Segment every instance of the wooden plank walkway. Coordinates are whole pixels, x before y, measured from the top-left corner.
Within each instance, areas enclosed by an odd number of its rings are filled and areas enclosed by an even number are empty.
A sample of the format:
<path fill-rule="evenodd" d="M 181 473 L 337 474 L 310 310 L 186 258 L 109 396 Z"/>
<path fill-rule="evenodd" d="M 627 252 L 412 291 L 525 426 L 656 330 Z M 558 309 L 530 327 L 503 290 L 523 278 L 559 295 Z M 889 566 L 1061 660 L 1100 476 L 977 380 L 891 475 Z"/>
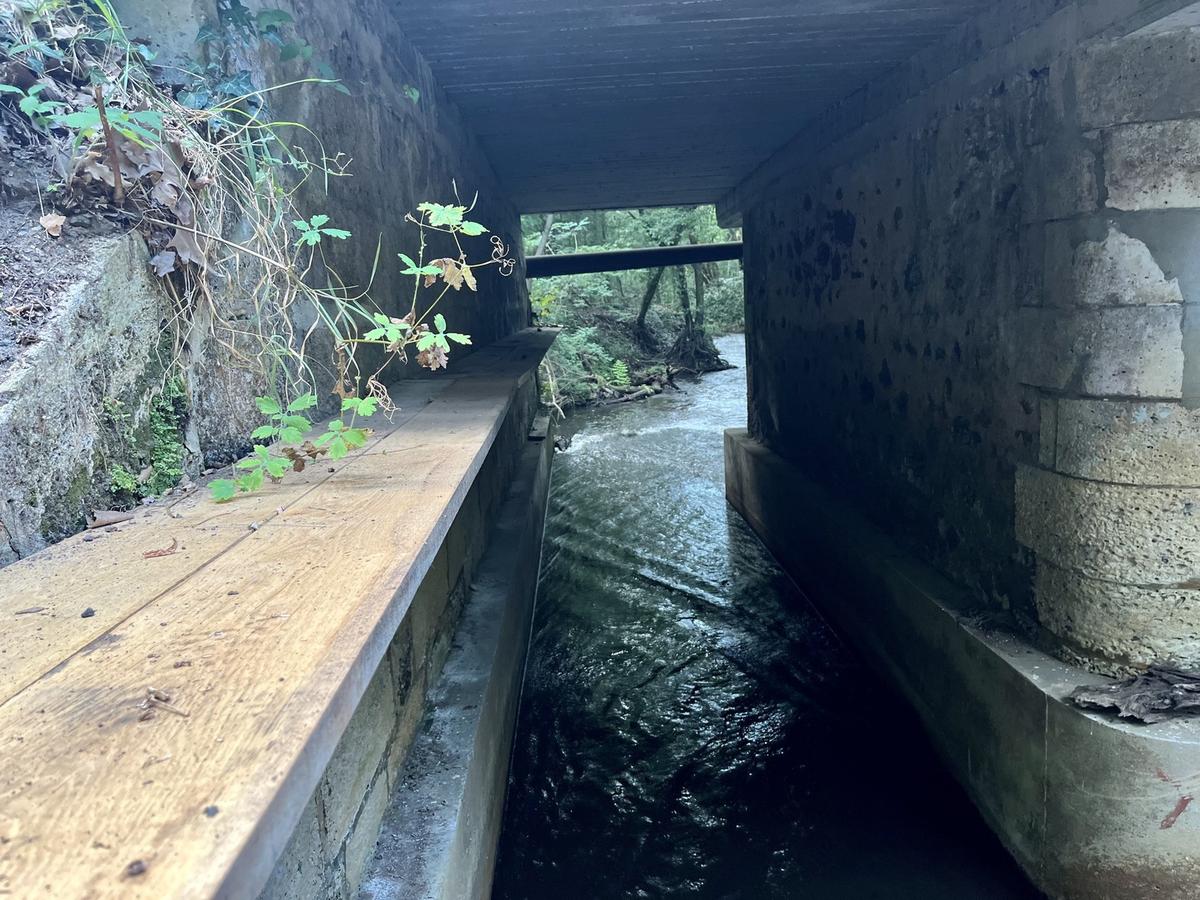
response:
<path fill-rule="evenodd" d="M 555 332 L 528 330 L 477 352 L 440 379 L 401 383 L 394 395 L 402 410 L 360 452 L 337 463 L 319 465 L 250 496 L 219 506 L 201 494 L 139 515 L 131 523 L 75 537 L 0 572 L 0 757 L 0 895 L 84 898 L 255 897 L 274 865 L 495 438 L 516 391 L 554 338 Z M 161 708 L 146 721 L 141 704 L 150 688 L 164 693 L 181 715 Z M 155 559 L 143 555 L 176 543 L 177 552 Z"/>

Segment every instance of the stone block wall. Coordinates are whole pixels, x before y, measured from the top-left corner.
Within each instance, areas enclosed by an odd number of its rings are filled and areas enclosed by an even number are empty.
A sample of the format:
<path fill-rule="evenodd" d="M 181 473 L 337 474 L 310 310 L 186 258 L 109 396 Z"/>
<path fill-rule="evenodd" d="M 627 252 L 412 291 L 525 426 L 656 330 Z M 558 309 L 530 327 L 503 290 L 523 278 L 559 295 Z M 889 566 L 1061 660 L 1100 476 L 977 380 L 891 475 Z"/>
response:
<path fill-rule="evenodd" d="M 352 900 L 372 861 L 389 797 L 398 788 L 401 769 L 427 710 L 428 694 L 441 672 L 490 532 L 526 441 L 538 404 L 535 382 L 527 380 L 416 594 L 384 658 L 371 681 L 291 839 L 259 900 Z"/>
<path fill-rule="evenodd" d="M 994 10 L 896 76 L 894 86 L 829 110 L 788 172 L 744 209 L 752 434 L 846 497 L 961 586 L 980 608 L 1011 616 L 1065 659 L 1113 673 L 1157 661 L 1200 666 L 1200 297 L 1200 101 L 1194 86 L 1200 31 L 1182 27 L 1123 28 L 1122 4 L 1051 4 L 1039 13 L 1031 2 L 1007 26 Z"/>

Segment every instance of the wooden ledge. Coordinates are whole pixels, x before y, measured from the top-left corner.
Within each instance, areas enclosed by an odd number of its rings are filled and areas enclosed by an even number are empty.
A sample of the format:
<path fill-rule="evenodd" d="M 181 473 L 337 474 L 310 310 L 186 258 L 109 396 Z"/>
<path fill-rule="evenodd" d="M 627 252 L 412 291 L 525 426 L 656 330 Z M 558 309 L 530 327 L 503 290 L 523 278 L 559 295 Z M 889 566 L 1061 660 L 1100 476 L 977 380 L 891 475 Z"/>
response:
<path fill-rule="evenodd" d="M 222 505 L 200 494 L 138 514 L 131 522 L 77 536 L 0 571 L 0 747 L 0 895 L 68 897 L 255 897 L 272 870 L 490 448 L 519 387 L 528 379 L 557 332 L 528 330 L 480 350 L 440 378 L 400 383 L 393 395 L 401 412 L 375 432 L 364 452 L 293 475 L 282 484 Z M 151 688 L 169 698 L 148 717 L 142 704 Z"/>

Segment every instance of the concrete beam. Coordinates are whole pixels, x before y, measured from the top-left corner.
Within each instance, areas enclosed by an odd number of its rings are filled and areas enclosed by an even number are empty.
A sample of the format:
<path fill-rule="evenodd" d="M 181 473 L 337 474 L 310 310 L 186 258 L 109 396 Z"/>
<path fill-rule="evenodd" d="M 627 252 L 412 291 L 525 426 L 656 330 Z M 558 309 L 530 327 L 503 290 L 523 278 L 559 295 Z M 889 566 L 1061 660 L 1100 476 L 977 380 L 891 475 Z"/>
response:
<path fill-rule="evenodd" d="M 526 261 L 526 277 L 541 278 L 558 276 L 656 268 L 742 259 L 743 242 L 718 243 L 676 246 L 528 257 Z"/>

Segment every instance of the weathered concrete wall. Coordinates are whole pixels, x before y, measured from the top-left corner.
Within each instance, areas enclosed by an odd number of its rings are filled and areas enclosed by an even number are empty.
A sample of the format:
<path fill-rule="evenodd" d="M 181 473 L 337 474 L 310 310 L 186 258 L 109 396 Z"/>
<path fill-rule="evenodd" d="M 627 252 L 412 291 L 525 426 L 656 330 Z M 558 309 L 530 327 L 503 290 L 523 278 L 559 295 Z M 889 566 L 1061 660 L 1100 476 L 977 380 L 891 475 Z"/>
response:
<path fill-rule="evenodd" d="M 309 900 L 313 898 L 354 898 L 369 869 L 375 865 L 376 846 L 391 794 L 408 789 L 400 776 L 446 659 L 509 485 L 523 452 L 537 405 L 536 382 L 527 379 L 443 544 L 339 744 L 321 782 L 261 896 L 262 900 Z M 545 504 L 545 483 L 538 503 Z M 536 572 L 536 555 L 530 563 Z"/>
<path fill-rule="evenodd" d="M 1121 33 L 1130 4 L 1029 4 L 1015 12 L 995 11 L 897 76 L 903 94 L 866 121 L 857 102 L 831 109 L 812 134 L 814 149 L 745 211 L 752 434 L 849 497 L 910 548 L 967 589 L 978 606 L 1013 616 L 1064 656 L 1108 673 L 1157 660 L 1200 666 L 1200 479 L 1197 451 L 1200 343 L 1195 336 L 1200 285 L 1194 248 L 1200 231 L 1200 110 L 1193 84 L 1200 32 L 1170 26 L 1077 43 L 1089 30 Z"/>
<path fill-rule="evenodd" d="M 279 2 L 245 4 L 251 9 L 282 8 L 293 11 L 299 33 L 314 46 L 314 60 L 326 60 L 351 91 L 350 97 L 327 86 L 305 85 L 272 94 L 275 118 L 304 123 L 323 139 L 326 153 L 351 158 L 353 177 L 330 179 L 328 197 L 315 181 L 305 190 L 305 203 L 355 234 L 355 239 L 329 247 L 330 258 L 347 284 L 365 284 L 374 265 L 377 239 L 383 240 L 374 295 L 389 312 L 406 312 L 412 281 L 399 275 L 398 251 L 413 252 L 415 230 L 403 223 L 404 215 L 424 200 L 450 202 L 455 183 L 466 202 L 479 191 L 479 206 L 472 214 L 520 256 L 519 221 L 464 120 L 434 82 L 426 64 L 405 39 L 402 24 L 382 0 L 349 3 Z M 126 448 L 124 455 L 109 452 L 113 428 L 104 416 L 105 401 L 121 400 L 130 417 L 142 423 L 152 395 L 162 387 L 170 305 L 146 266 L 145 255 L 128 241 L 83 241 L 70 223 L 58 249 L 96 256 L 67 289 L 30 348 L 21 350 L 0 387 L 0 566 L 81 527 L 86 513 L 114 502 L 109 488 L 116 462 L 137 474 L 148 448 Z M 188 407 L 179 432 L 192 470 L 224 463 L 246 451 L 249 432 L 260 423 L 252 398 L 271 390 L 266 374 L 236 363 L 209 331 L 210 322 L 200 320 L 193 330 L 186 374 Z M 470 333 L 478 347 L 527 325 L 529 314 L 524 282 L 488 268 L 479 273 L 480 293 L 452 293 L 441 306 L 453 330 Z M 200 24 L 215 20 L 215 5 L 207 0 L 119 0 L 117 6 L 132 35 L 146 38 L 168 58 L 193 55 Z M 271 47 L 244 61 L 262 87 L 313 75 L 301 62 L 281 63 Z M 32 190 L 0 207 L 0 215 L 36 227 L 38 200 Z M 227 316 L 249 315 L 236 284 L 216 287 Z M 328 345 L 313 352 L 314 369 L 329 371 L 330 353 Z M 426 373 L 413 365 L 388 369 L 385 380 Z M 491 244 L 479 238 L 471 257 L 490 258 Z M 404 91 L 411 85 L 421 93 L 416 103 Z M 451 362 L 464 358 L 471 348 L 459 348 Z M 309 140 L 297 129 L 297 143 Z"/>
<path fill-rule="evenodd" d="M 940 754 L 994 830 L 1036 884 L 1054 900 L 1189 900 L 1195 896 L 1200 867 L 1196 854 L 1200 820 L 1191 816 L 1192 776 L 1200 750 L 1200 721 L 1178 720 L 1145 727 L 1081 710 L 1065 699 L 1073 687 L 1096 677 L 1058 661 L 978 616 L 964 614 L 964 591 L 900 548 L 879 527 L 741 430 L 730 430 L 725 439 L 727 496 L 783 564 L 803 581 L 806 592 L 915 708 Z"/>

